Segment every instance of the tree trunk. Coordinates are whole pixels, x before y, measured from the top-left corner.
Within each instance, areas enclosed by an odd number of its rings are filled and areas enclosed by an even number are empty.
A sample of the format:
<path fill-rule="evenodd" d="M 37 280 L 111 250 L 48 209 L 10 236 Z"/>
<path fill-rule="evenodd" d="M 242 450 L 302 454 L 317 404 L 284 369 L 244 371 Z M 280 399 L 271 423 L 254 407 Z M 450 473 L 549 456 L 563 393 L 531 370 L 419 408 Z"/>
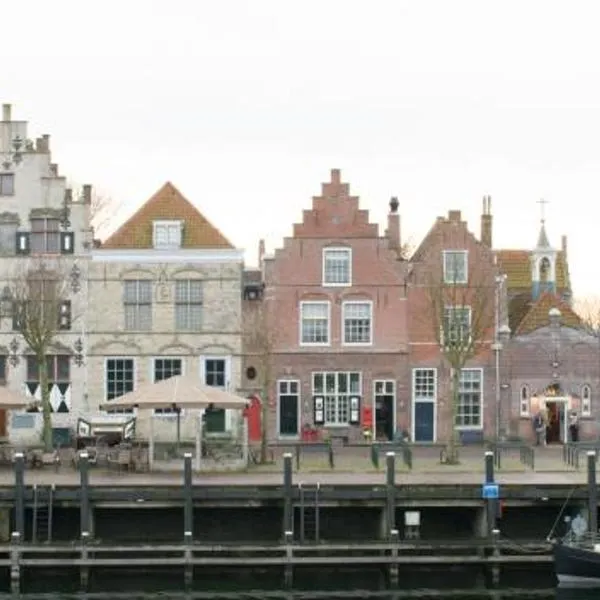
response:
<path fill-rule="evenodd" d="M 45 452 L 50 452 L 53 450 L 51 409 L 50 398 L 50 392 L 48 384 L 48 370 L 46 356 L 37 357 L 38 365 L 39 382 L 41 391 L 41 404 L 43 421 L 42 436 L 42 440 Z"/>
<path fill-rule="evenodd" d="M 260 464 L 266 464 L 268 459 L 268 415 L 269 409 L 268 388 L 264 386 L 261 401 L 261 433 L 260 456 Z"/>
<path fill-rule="evenodd" d="M 453 367 L 451 381 L 451 411 L 450 420 L 451 432 L 445 450 L 445 454 L 443 462 L 446 464 L 459 464 L 459 455 L 458 448 L 460 444 L 459 432 L 456 427 L 459 403 L 460 369 Z"/>

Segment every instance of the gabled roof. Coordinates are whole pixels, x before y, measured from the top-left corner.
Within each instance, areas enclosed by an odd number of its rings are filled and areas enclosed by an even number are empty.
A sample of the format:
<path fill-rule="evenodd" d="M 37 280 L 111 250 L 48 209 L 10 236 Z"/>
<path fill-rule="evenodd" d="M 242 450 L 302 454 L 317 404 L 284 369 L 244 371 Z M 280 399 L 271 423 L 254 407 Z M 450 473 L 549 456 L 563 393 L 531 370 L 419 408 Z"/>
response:
<path fill-rule="evenodd" d="M 180 220 L 184 222 L 182 243 L 181 247 L 189 249 L 194 248 L 226 248 L 230 249 L 235 248 L 217 228 L 210 223 L 190 201 L 186 199 L 172 183 L 167 182 L 100 246 L 104 249 L 153 249 L 153 222 L 159 220 Z"/>
<path fill-rule="evenodd" d="M 580 318 L 568 304 L 556 295 L 550 292 L 544 292 L 532 306 L 521 321 L 515 333 L 517 335 L 525 335 L 550 324 L 549 311 L 554 308 L 558 309 L 561 313 L 561 317 L 560 321 L 562 325 L 576 329 L 582 327 L 582 322 Z"/>

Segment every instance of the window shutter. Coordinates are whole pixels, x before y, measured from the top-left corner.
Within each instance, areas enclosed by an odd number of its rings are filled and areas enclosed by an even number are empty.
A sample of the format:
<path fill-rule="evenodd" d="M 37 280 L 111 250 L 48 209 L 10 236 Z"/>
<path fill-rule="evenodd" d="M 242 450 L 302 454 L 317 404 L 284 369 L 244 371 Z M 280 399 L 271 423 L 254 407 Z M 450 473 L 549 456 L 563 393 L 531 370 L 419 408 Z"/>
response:
<path fill-rule="evenodd" d="M 324 400 L 323 396 L 313 396 L 314 421 L 314 425 L 323 425 L 325 421 L 324 408 Z"/>
<path fill-rule="evenodd" d="M 350 399 L 350 413 L 349 420 L 351 425 L 360 425 L 360 417 L 361 397 L 357 396 L 352 396 Z"/>
<path fill-rule="evenodd" d="M 12 323 L 12 327 L 13 331 L 21 331 L 22 327 L 23 313 L 24 308 L 22 304 L 18 302 L 14 302 L 13 305 Z"/>
<path fill-rule="evenodd" d="M 59 330 L 71 330 L 71 300 L 65 300 L 60 302 L 59 309 L 58 322 L 58 326 Z"/>
<path fill-rule="evenodd" d="M 61 250 L 61 254 L 74 254 L 74 232 L 61 232 L 60 236 Z"/>
<path fill-rule="evenodd" d="M 21 255 L 28 255 L 30 252 L 30 232 L 17 232 L 16 237 L 16 254 Z"/>

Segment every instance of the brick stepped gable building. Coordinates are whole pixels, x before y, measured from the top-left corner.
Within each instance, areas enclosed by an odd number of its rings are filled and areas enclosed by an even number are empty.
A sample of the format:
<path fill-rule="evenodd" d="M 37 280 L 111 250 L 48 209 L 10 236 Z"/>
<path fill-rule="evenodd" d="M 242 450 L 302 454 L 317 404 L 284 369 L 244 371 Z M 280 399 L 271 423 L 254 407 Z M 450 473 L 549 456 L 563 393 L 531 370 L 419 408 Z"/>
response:
<path fill-rule="evenodd" d="M 171 183 L 166 183 L 99 247 L 93 250 L 89 286 L 89 410 L 97 410 L 101 402 L 115 398 L 134 389 L 141 383 L 157 381 L 178 374 L 195 374 L 200 382 L 236 391 L 240 386 L 241 353 L 242 255 Z M 170 408 L 153 411 L 153 429 L 156 440 L 173 440 L 176 432 L 175 414 Z M 232 410 L 212 412 L 206 426 L 209 433 L 219 433 L 234 427 L 236 417 Z M 182 415 L 182 438 L 194 438 L 198 410 Z M 137 430 L 144 438 L 149 434 L 148 411 L 139 411 Z"/>
<path fill-rule="evenodd" d="M 597 398 L 600 393 L 600 348 L 598 338 L 590 333 L 572 307 L 572 293 L 568 265 L 567 238 L 563 235 L 561 249 L 554 248 L 549 241 L 544 220 L 542 220 L 537 242 L 533 250 L 496 250 L 500 268 L 507 276 L 506 284 L 512 337 L 503 352 L 501 370 L 502 377 L 503 417 L 508 433 L 530 440 L 534 438 L 532 419 L 541 407 L 545 406 L 549 416 L 548 443 L 560 443 L 568 439 L 568 417 L 570 411 L 575 410 L 580 418 L 580 432 L 582 439 L 597 437 L 596 421 L 600 405 Z"/>
<path fill-rule="evenodd" d="M 368 211 L 360 209 L 358 198 L 350 194 L 348 184 L 342 182 L 339 170 L 333 169 L 329 183 L 323 184 L 321 195 L 313 198 L 312 207 L 304 211 L 302 222 L 294 224 L 293 233 L 271 257 L 261 256 L 264 286 L 256 273 L 246 273 L 244 319 L 250 323 L 261 313 L 269 333 L 268 356 L 269 437 L 277 439 L 299 438 L 304 427 L 321 426 L 332 435 L 352 439 L 363 437 L 363 408 L 371 409 L 373 428 L 378 438 L 390 439 L 399 428 L 406 428 L 406 398 L 409 385 L 405 274 L 407 263 L 401 257 L 400 223 L 397 200 L 391 199 L 386 236 L 379 236 L 377 225 L 369 222 Z M 246 343 L 244 389 L 249 392 L 261 392 L 261 369 L 265 369 L 264 350 Z"/>
<path fill-rule="evenodd" d="M 60 286 L 64 289 L 61 313 L 57 318 L 60 330 L 54 339 L 47 359 L 53 426 L 57 428 L 73 427 L 79 414 L 85 410 L 86 384 L 86 369 L 82 355 L 85 344 L 85 309 L 88 300 L 86 280 L 93 234 L 90 224 L 91 186 L 83 185 L 81 197 L 75 198 L 59 168 L 52 160 L 49 134 L 30 140 L 27 121 L 13 120 L 11 105 L 5 104 L 2 108 L 2 119 L 0 123 L 0 317 L 0 384 L 31 397 L 33 402 L 41 400 L 38 365 L 31 349 L 27 348 L 15 322 L 11 296 L 15 292 L 15 280 L 34 270 L 47 269 L 58 274 Z M 11 442 L 20 443 L 39 443 L 42 424 L 42 413 L 12 413 L 9 423 L 4 411 L 0 411 L 0 437 L 5 437 L 10 429 Z"/>

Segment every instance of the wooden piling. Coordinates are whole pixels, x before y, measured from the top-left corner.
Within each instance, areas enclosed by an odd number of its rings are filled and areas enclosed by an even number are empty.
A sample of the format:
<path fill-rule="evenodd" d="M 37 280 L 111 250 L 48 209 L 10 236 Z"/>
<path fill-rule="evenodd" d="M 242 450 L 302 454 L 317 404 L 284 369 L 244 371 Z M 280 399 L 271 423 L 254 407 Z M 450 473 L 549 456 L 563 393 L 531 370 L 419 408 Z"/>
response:
<path fill-rule="evenodd" d="M 90 535 L 88 531 L 83 531 L 81 534 L 81 550 L 80 554 L 81 558 L 80 575 L 80 591 L 84 593 L 89 590 L 90 569 L 87 563 L 89 556 L 88 548 L 90 539 Z"/>
<path fill-rule="evenodd" d="M 11 591 L 13 595 L 19 595 L 21 586 L 21 577 L 20 554 L 21 537 L 20 532 L 16 531 L 11 534 L 10 569 L 10 575 Z"/>

